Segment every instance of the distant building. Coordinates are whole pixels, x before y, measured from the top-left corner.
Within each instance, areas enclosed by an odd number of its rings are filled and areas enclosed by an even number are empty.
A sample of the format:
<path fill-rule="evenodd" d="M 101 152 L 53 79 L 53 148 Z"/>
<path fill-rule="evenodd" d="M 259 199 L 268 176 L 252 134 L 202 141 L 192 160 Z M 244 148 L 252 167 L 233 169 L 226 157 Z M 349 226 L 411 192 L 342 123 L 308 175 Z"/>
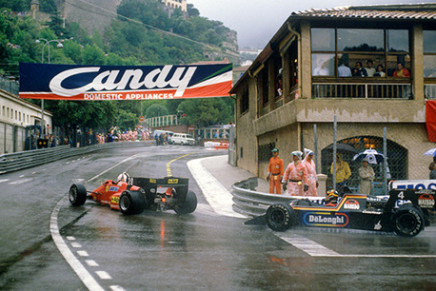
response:
<path fill-rule="evenodd" d="M 183 12 L 187 12 L 187 4 L 186 0 L 162 0 L 162 4 L 163 3 L 167 6 L 174 9 L 179 9 Z"/>
<path fill-rule="evenodd" d="M 4 90 L 0 89 L 0 154 L 11 153 L 25 150 L 26 126 L 41 125 L 41 118 L 42 116 L 40 107 L 25 100 L 19 98 L 15 95 Z M 47 133 L 52 133 L 53 126 L 52 125 L 52 113 L 46 110 L 44 111 L 44 118 Z"/>
<path fill-rule="evenodd" d="M 426 102 L 436 99 L 436 4 L 418 4 L 414 5 L 389 5 L 350 7 L 335 9 L 305 11 L 291 14 L 231 91 L 237 96 L 236 107 L 236 143 L 237 165 L 261 177 L 266 177 L 271 148 L 278 147 L 286 163 L 291 160 L 290 152 L 307 148 L 316 150 L 318 173 L 329 175 L 332 158 L 331 146 L 334 140 L 333 122 L 335 114 L 338 122 L 337 141 L 359 152 L 369 148 L 382 152 L 384 131 L 386 127 L 388 161 L 392 179 L 427 179 L 430 158 L 423 155 L 425 151 L 436 146 L 429 139 L 426 127 Z M 355 152 L 344 152 L 344 158 L 350 163 L 353 173 L 351 186 L 358 187 L 357 169 L 361 165 L 351 161 Z M 369 68 L 359 74 L 351 72 L 358 64 Z M 373 69 L 379 65 L 383 73 L 375 74 L 368 61 L 372 62 Z M 407 69 L 400 72 L 401 65 Z"/>

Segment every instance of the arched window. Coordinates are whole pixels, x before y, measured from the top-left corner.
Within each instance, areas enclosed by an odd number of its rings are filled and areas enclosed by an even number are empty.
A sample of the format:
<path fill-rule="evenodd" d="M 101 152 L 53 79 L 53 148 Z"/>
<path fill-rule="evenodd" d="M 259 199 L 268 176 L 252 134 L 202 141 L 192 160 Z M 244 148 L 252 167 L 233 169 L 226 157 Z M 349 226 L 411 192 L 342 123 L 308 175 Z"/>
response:
<path fill-rule="evenodd" d="M 357 136 L 337 141 L 337 153 L 341 154 L 343 160 L 349 164 L 352 174 L 350 178 L 347 182 L 347 186 L 352 190 L 357 191 L 360 181 L 358 171 L 361 164 L 360 162 L 353 161 L 353 157 L 357 154 L 371 148 L 376 150 L 382 154 L 383 152 L 383 138 L 374 136 Z M 408 174 L 407 172 L 408 150 L 395 142 L 387 140 L 387 144 L 388 180 L 403 180 L 407 179 Z M 332 144 L 321 150 L 321 173 L 328 175 L 327 187 L 332 188 L 332 176 L 329 171 L 333 161 L 333 146 Z M 374 182 L 376 184 L 380 184 L 380 188 L 382 187 L 383 177 L 383 163 L 370 166 L 372 166 L 376 175 Z"/>

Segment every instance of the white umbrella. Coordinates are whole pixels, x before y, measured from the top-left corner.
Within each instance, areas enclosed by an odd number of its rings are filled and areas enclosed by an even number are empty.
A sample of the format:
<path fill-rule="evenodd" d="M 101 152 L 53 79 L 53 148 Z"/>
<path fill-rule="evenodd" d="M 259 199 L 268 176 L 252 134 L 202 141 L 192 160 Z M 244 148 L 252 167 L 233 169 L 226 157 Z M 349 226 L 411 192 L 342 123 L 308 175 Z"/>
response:
<path fill-rule="evenodd" d="M 373 149 L 368 149 L 358 154 L 357 154 L 353 157 L 353 161 L 361 161 L 365 158 L 369 159 L 368 160 L 368 163 L 373 164 L 377 164 L 383 161 L 385 157 L 384 156 L 384 155 L 380 153 Z"/>
<path fill-rule="evenodd" d="M 436 157 L 436 148 L 432 148 L 434 149 L 431 149 L 425 152 L 424 155 L 433 156 L 431 157 Z"/>

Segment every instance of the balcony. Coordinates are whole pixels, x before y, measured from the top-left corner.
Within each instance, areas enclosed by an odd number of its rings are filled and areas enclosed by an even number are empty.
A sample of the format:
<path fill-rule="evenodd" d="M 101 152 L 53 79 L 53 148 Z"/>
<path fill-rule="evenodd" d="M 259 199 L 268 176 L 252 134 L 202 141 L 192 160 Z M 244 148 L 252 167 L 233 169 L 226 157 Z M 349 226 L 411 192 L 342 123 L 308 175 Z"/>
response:
<path fill-rule="evenodd" d="M 358 82 L 354 80 L 350 82 L 337 82 L 332 80 L 326 81 L 313 81 L 312 86 L 312 98 L 360 98 L 383 99 L 413 99 L 411 81 L 408 79 L 405 80 L 377 81 L 369 83 L 367 82 Z"/>

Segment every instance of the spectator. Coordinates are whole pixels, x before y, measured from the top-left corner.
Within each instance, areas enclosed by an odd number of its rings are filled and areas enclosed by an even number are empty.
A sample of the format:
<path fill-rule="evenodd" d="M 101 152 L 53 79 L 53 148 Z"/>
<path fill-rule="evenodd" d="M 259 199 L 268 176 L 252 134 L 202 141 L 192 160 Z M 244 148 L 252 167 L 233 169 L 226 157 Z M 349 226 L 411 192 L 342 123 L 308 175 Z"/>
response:
<path fill-rule="evenodd" d="M 379 64 L 376 69 L 376 71 L 374 75 L 374 77 L 385 77 L 386 75 L 385 71 L 384 73 L 384 69 L 383 65 Z"/>
<path fill-rule="evenodd" d="M 366 72 L 368 77 L 373 77 L 376 71 L 376 70 L 373 65 L 373 61 L 371 60 L 367 60 L 366 66 L 365 69 Z"/>
<path fill-rule="evenodd" d="M 367 157 L 362 160 L 362 165 L 359 169 L 360 184 L 359 193 L 361 194 L 365 194 L 369 195 L 371 193 L 372 187 L 372 182 L 375 178 L 375 174 L 373 168 L 369 165 Z"/>
<path fill-rule="evenodd" d="M 397 65 L 397 67 L 393 74 L 394 77 L 401 77 L 408 78 L 410 77 L 410 73 L 408 69 L 407 70 L 401 62 L 398 62 Z"/>
<path fill-rule="evenodd" d="M 280 183 L 282 179 L 282 177 L 284 173 L 284 165 L 283 160 L 279 158 L 278 153 L 279 155 L 279 151 L 276 147 L 272 150 L 272 154 L 274 156 L 270 159 L 268 169 L 268 174 L 266 179 L 270 182 L 269 193 L 274 194 L 276 191 L 276 194 L 281 194 L 281 185 Z"/>
<path fill-rule="evenodd" d="M 436 161 L 435 163 L 434 161 L 430 163 L 429 168 L 430 172 L 429 179 L 434 180 L 432 179 L 436 179 Z"/>
<path fill-rule="evenodd" d="M 359 61 L 355 63 L 355 68 L 353 68 L 353 70 L 352 75 L 356 77 L 367 77 L 368 75 L 366 71 L 362 66 L 362 63 Z"/>
<path fill-rule="evenodd" d="M 338 76 L 341 77 L 351 77 L 352 75 L 351 69 L 349 68 L 345 62 L 346 61 L 340 60 L 340 66 L 338 68 Z"/>
<path fill-rule="evenodd" d="M 346 186 L 346 182 L 349 178 L 351 175 L 351 171 L 348 163 L 342 160 L 342 158 L 341 154 L 337 154 L 336 165 L 336 184 L 341 187 L 342 187 Z M 334 164 L 332 162 L 330 172 L 332 175 L 333 173 Z"/>

